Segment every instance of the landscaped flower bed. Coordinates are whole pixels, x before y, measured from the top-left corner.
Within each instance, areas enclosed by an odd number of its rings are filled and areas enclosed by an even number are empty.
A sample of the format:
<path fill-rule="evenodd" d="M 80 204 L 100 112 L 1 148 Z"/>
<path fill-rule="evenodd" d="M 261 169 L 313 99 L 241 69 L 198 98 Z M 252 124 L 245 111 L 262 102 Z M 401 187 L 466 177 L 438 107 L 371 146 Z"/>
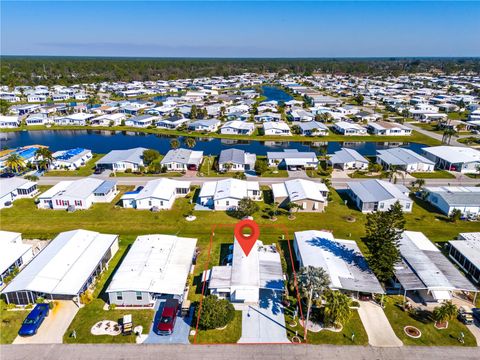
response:
<path fill-rule="evenodd" d="M 406 335 L 412 338 L 420 338 L 421 336 L 421 331 L 417 328 L 413 326 L 405 326 L 404 329 L 404 333 L 405 331 Z"/>

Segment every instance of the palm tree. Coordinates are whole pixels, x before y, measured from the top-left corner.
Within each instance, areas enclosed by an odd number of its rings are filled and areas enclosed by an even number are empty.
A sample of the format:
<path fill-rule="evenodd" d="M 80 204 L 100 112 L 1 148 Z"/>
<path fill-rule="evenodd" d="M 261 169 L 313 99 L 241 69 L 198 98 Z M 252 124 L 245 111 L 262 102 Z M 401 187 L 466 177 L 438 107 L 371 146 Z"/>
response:
<path fill-rule="evenodd" d="M 449 129 L 445 129 L 443 133 L 442 142 L 449 144 L 450 144 L 452 136 L 457 136 L 458 132 L 452 128 L 447 128 Z"/>
<path fill-rule="evenodd" d="M 453 320 L 457 315 L 458 311 L 457 307 L 450 301 L 445 301 L 441 306 L 437 307 L 433 310 L 433 317 L 437 324 L 441 323 L 445 323 L 449 321 L 449 320 Z"/>
<path fill-rule="evenodd" d="M 188 137 L 190 138 L 186 138 L 184 142 L 185 144 L 188 148 L 192 148 L 196 146 L 196 142 L 194 138 Z"/>
<path fill-rule="evenodd" d="M 404 180 L 404 174 L 399 170 L 398 166 L 394 165 L 391 165 L 388 170 L 387 172 L 388 172 L 389 181 L 392 182 L 392 181 L 396 176 L 394 175 L 398 175 L 401 176 Z"/>
<path fill-rule="evenodd" d="M 294 202 L 289 202 L 286 206 L 290 214 L 291 217 L 294 209 L 296 213 L 297 212 L 302 208 L 302 206 Z"/>
<path fill-rule="evenodd" d="M 26 165 L 24 159 L 19 155 L 15 153 L 13 153 L 6 159 L 5 163 L 6 167 L 10 169 L 12 172 L 17 173 Z"/>
<path fill-rule="evenodd" d="M 49 162 L 47 160 L 43 159 L 42 159 L 38 161 L 37 162 L 38 169 L 45 170 L 47 170 L 49 166 Z"/>
<path fill-rule="evenodd" d="M 306 320 L 304 326 L 305 329 L 304 336 L 305 341 L 307 337 L 308 325 L 313 300 L 320 299 L 324 290 L 330 283 L 330 278 L 324 269 L 310 266 L 300 268 L 295 279 L 297 283 L 300 296 L 307 299 L 307 309 Z"/>
<path fill-rule="evenodd" d="M 173 139 L 170 141 L 170 145 L 172 149 L 178 149 L 180 145 L 180 143 L 178 139 Z"/>
<path fill-rule="evenodd" d="M 52 152 L 52 151 L 45 147 L 42 148 L 39 148 L 35 153 L 35 158 L 37 161 L 39 167 L 41 168 L 39 159 L 45 162 L 46 163 L 43 163 L 45 171 L 53 161 L 54 159 Z"/>
<path fill-rule="evenodd" d="M 324 294 L 323 298 L 325 302 L 323 310 L 324 318 L 324 323 L 328 325 L 334 326 L 338 324 L 344 324 L 350 318 L 352 311 L 350 308 L 351 302 L 351 298 L 339 291 L 334 291 L 330 290 Z"/>

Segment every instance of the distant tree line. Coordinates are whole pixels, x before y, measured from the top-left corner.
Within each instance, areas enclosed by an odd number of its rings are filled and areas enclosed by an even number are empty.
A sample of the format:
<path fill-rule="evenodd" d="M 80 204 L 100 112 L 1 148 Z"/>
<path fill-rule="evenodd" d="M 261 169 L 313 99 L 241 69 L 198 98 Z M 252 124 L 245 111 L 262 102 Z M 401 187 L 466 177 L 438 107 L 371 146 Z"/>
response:
<path fill-rule="evenodd" d="M 352 58 L 338 59 L 227 59 L 163 58 L 116 58 L 72 57 L 30 57 L 2 56 L 0 60 L 0 84 L 12 86 L 19 85 L 52 85 L 56 84 L 67 85 L 83 83 L 95 83 L 105 81 L 127 81 L 170 80 L 208 76 L 224 76 L 237 75 L 247 72 L 263 73 L 270 72 L 310 75 L 314 73 L 397 76 L 403 74 L 425 72 L 440 72 L 448 74 L 469 72 L 480 73 L 480 58 L 369 58 L 356 59 Z"/>

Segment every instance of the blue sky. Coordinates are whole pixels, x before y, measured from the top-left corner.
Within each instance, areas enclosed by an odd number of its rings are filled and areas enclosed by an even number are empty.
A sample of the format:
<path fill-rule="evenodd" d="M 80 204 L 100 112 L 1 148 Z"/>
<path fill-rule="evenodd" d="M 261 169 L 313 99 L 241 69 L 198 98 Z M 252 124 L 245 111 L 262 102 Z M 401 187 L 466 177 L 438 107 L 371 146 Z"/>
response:
<path fill-rule="evenodd" d="M 413 2 L 373 1 L 303 2 L 299 1 L 255 2 L 226 1 L 222 2 L 110 1 L 65 1 L 35 2 L 1 0 L 1 55 L 125 56 L 184 57 L 370 57 L 393 56 L 480 56 L 480 2 L 437 2 L 433 1 Z"/>

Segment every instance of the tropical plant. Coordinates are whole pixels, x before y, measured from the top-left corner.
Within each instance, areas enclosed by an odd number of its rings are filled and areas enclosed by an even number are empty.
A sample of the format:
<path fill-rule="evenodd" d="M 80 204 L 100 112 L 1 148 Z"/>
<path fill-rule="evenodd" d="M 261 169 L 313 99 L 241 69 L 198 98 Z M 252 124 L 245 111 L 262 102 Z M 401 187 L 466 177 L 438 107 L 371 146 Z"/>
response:
<path fill-rule="evenodd" d="M 258 175 L 261 175 L 267 171 L 268 171 L 268 163 L 263 159 L 257 159 L 255 163 L 254 169 Z"/>
<path fill-rule="evenodd" d="M 334 291 L 330 290 L 325 292 L 323 296 L 324 301 L 323 314 L 323 319 L 325 324 L 329 326 L 335 326 L 344 324 L 348 321 L 352 314 L 352 311 L 350 307 L 352 302 L 351 298 L 344 294 L 339 291 Z"/>
<path fill-rule="evenodd" d="M 391 165 L 387 171 L 388 177 L 390 182 L 392 182 L 392 180 L 396 181 L 396 174 L 404 179 L 405 177 L 404 173 L 400 171 L 399 167 L 395 165 Z"/>
<path fill-rule="evenodd" d="M 46 162 L 46 167 L 43 168 L 47 169 L 48 167 L 54 160 L 53 154 L 51 150 L 45 147 L 44 147 L 37 149 L 34 156 L 36 160 L 42 160 Z"/>
<path fill-rule="evenodd" d="M 446 301 L 440 306 L 434 308 L 433 313 L 433 319 L 435 320 L 437 324 L 442 324 L 454 319 L 457 315 L 458 311 L 457 307 L 450 301 Z"/>
<path fill-rule="evenodd" d="M 453 128 L 449 128 L 444 130 L 442 138 L 442 142 L 445 143 L 450 144 L 451 140 L 451 138 L 455 136 L 455 137 L 458 136 L 458 132 L 454 129 Z"/>
<path fill-rule="evenodd" d="M 7 101 L 8 100 L 0 99 L 0 114 L 5 115 L 7 115 L 9 111 L 10 105 L 11 104 Z"/>
<path fill-rule="evenodd" d="M 298 212 L 301 208 L 302 210 L 302 206 L 294 202 L 290 202 L 286 204 L 286 208 L 289 212 L 291 217 L 293 215 L 293 211 Z"/>
<path fill-rule="evenodd" d="M 307 300 L 307 312 L 306 316 L 304 338 L 307 339 L 308 325 L 312 305 L 314 301 L 320 300 L 323 293 L 330 283 L 330 278 L 324 269 L 319 267 L 308 266 L 306 267 L 301 267 L 297 273 L 293 281 L 297 280 L 298 290 L 302 298 Z"/>
<path fill-rule="evenodd" d="M 196 306 L 195 311 L 195 318 L 198 319 L 198 327 L 203 330 L 215 329 L 223 327 L 227 325 L 233 320 L 235 312 L 233 305 L 228 300 L 220 299 L 214 295 L 208 295 L 203 298 L 201 305 Z M 202 316 L 198 317 L 200 310 Z"/>
<path fill-rule="evenodd" d="M 450 214 L 449 217 L 450 221 L 454 223 L 456 223 L 461 218 L 462 214 L 462 213 L 460 209 L 453 209 Z"/>
<path fill-rule="evenodd" d="M 12 172 L 17 173 L 26 166 L 25 161 L 21 156 L 15 153 L 14 153 L 9 156 L 8 157 L 5 162 L 5 166 L 11 170 Z"/>

